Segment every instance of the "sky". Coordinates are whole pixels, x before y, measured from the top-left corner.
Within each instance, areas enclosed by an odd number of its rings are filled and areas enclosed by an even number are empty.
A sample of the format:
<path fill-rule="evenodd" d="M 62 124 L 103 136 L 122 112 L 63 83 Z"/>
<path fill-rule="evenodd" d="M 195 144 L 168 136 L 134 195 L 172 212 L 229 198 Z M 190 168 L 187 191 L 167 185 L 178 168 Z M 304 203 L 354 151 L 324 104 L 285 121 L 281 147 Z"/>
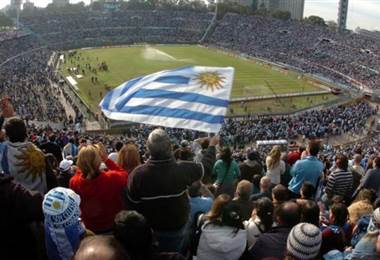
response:
<path fill-rule="evenodd" d="M 349 9 L 347 25 L 348 29 L 354 29 L 357 27 L 359 27 L 371 30 L 380 30 L 380 0 L 349 0 Z M 339 0 L 305 0 L 305 16 L 313 15 L 317 15 L 322 17 L 326 20 L 336 20 L 338 9 L 338 4 Z M 36 6 L 44 7 L 53 0 L 29 0 L 35 3 Z M 0 0 L 0 8 L 2 8 L 6 5 L 9 4 L 10 0 Z M 80 2 L 81 0 L 70 0 L 71 4 L 72 3 Z M 87 5 L 91 0 L 83 0 Z"/>

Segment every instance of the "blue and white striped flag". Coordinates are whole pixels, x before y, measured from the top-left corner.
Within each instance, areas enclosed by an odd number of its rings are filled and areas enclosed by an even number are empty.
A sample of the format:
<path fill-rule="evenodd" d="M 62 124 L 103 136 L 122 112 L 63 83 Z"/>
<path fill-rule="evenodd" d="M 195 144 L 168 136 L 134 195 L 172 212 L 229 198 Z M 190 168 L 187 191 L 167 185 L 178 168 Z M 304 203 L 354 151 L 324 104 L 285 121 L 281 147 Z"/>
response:
<path fill-rule="evenodd" d="M 234 73 L 234 68 L 230 67 L 212 67 L 193 66 L 178 69 L 162 71 L 142 77 L 136 78 L 126 82 L 109 92 L 100 103 L 101 110 L 109 119 L 128 121 L 174 128 L 182 128 L 215 133 L 219 132 L 224 120 L 230 98 Z"/>

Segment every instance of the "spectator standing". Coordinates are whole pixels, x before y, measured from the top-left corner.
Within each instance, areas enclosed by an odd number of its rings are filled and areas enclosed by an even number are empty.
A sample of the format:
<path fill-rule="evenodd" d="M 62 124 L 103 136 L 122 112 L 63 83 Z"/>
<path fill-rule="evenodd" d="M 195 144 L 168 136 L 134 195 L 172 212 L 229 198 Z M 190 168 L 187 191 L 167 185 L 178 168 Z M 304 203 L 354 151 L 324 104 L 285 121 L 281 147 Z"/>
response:
<path fill-rule="evenodd" d="M 229 202 L 222 210 L 221 219 L 217 219 L 206 221 L 202 227 L 202 231 L 197 252 L 197 259 L 202 260 L 238 260 L 245 250 L 247 242 L 247 234 L 242 223 L 242 216 L 239 206 Z"/>
<path fill-rule="evenodd" d="M 1 259 L 38 259 L 37 244 L 36 238 L 32 231 L 30 224 L 43 221 L 42 203 L 43 199 L 42 195 L 37 192 L 33 192 L 25 188 L 24 186 L 14 182 L 12 177 L 6 176 L 0 174 L 0 207 L 3 211 L 0 215 L 0 227 L 2 239 L 2 243 L 0 243 Z M 22 249 L 20 249 L 20 245 L 22 245 Z"/>
<path fill-rule="evenodd" d="M 257 200 L 255 207 L 252 212 L 251 218 L 247 221 L 243 222 L 247 231 L 248 247 L 249 249 L 253 247 L 260 235 L 268 231 L 272 228 L 273 220 L 273 213 L 274 209 L 271 200 L 265 197 Z"/>
<path fill-rule="evenodd" d="M 263 176 L 260 180 L 260 192 L 256 194 L 251 195 L 251 200 L 254 201 L 259 199 L 265 197 L 272 199 L 271 186 L 271 182 L 269 177 L 267 176 Z"/>
<path fill-rule="evenodd" d="M 348 171 L 348 160 L 346 156 L 342 154 L 338 154 L 336 157 L 336 168 L 328 177 L 325 191 L 327 196 L 328 200 L 331 200 L 334 195 L 339 195 L 343 197 L 346 203 L 350 203 L 351 198 L 353 190 L 353 178 L 352 173 Z"/>
<path fill-rule="evenodd" d="M 362 182 L 359 187 L 361 188 L 372 189 L 375 191 L 377 196 L 380 197 L 380 157 L 376 157 L 374 160 L 373 165 L 373 169 L 368 170 L 368 171 L 362 180 Z"/>
<path fill-rule="evenodd" d="M 281 147 L 276 145 L 272 149 L 266 158 L 266 165 L 267 169 L 266 176 L 267 176 L 271 179 L 271 183 L 275 185 L 279 184 L 281 181 L 281 175 L 285 173 L 286 167 L 285 162 L 281 160 Z"/>
<path fill-rule="evenodd" d="M 14 117 L 9 119 L 5 126 L 6 134 L 9 140 L 6 143 L 3 151 L 2 162 L 2 166 L 4 173 L 14 177 L 14 181 L 23 185 L 28 189 L 33 191 L 37 191 L 43 194 L 47 192 L 46 175 L 46 165 L 45 156 L 41 150 L 36 147 L 33 143 L 26 141 L 27 137 L 27 131 L 25 123 L 19 118 Z"/>
<path fill-rule="evenodd" d="M 205 185 L 200 181 L 196 181 L 190 186 L 188 190 L 190 199 L 190 219 L 191 223 L 193 223 L 197 221 L 196 217 L 209 211 L 210 210 L 213 203 L 213 199 L 214 197 L 213 195 Z"/>
<path fill-rule="evenodd" d="M 304 182 L 308 181 L 316 188 L 320 179 L 322 175 L 323 169 L 323 164 L 317 157 L 320 148 L 318 142 L 312 141 L 308 143 L 307 151 L 306 149 L 308 155 L 303 159 L 297 161 L 293 166 L 291 170 L 292 179 L 289 183 L 289 187 L 288 188 L 291 192 L 291 197 L 299 198 L 300 194 L 300 190 Z"/>
<path fill-rule="evenodd" d="M 69 140 L 69 142 L 64 146 L 63 151 L 63 157 L 66 158 L 68 157 L 66 156 L 72 156 L 70 157 L 74 158 L 78 155 L 78 151 L 79 151 L 78 147 L 75 143 L 75 140 L 72 136 Z"/>
<path fill-rule="evenodd" d="M 322 233 L 322 239 L 321 254 L 322 256 L 333 250 L 337 250 L 343 252 L 345 248 L 349 241 L 347 238 L 350 236 L 349 231 L 345 226 L 347 222 L 348 218 L 348 211 L 346 206 L 342 203 L 336 203 L 331 206 L 329 217 L 329 222 L 330 222 L 329 226 L 324 229 Z"/>
<path fill-rule="evenodd" d="M 247 154 L 247 159 L 239 165 L 240 171 L 241 177 L 240 175 L 240 180 L 246 180 L 252 182 L 255 175 L 262 175 L 263 173 L 263 168 L 260 157 L 259 153 L 256 151 L 249 151 Z"/>
<path fill-rule="evenodd" d="M 128 173 L 132 172 L 135 168 L 141 164 L 140 155 L 135 144 L 125 144 L 120 150 L 119 148 L 117 159 L 116 161 L 120 167 L 127 171 Z M 110 157 L 111 156 L 107 157 L 110 158 Z"/>
<path fill-rule="evenodd" d="M 51 134 L 49 137 L 49 141 L 46 143 L 40 146 L 40 149 L 44 151 L 46 153 L 52 153 L 55 157 L 58 162 L 62 161 L 63 157 L 62 156 L 62 151 L 60 147 L 56 142 L 56 136 L 55 134 Z"/>
<path fill-rule="evenodd" d="M 127 195 L 128 205 L 129 209 L 134 209 L 145 216 L 147 220 L 152 227 L 159 242 L 160 251 L 171 252 L 181 252 L 185 237 L 186 226 L 190 211 L 190 206 L 186 188 L 194 182 L 201 180 L 204 173 L 202 164 L 184 161 L 176 162 L 173 156 L 171 142 L 165 131 L 161 129 L 156 129 L 150 133 L 146 144 L 150 157 L 146 163 L 138 167 L 130 174 Z M 157 214 L 157 212 L 165 212 L 165 214 Z"/>
<path fill-rule="evenodd" d="M 71 259 L 78 248 L 81 240 L 86 234 L 85 226 L 80 221 L 80 197 L 76 193 L 69 189 L 57 187 L 47 193 L 42 204 L 45 218 L 44 222 L 45 230 L 45 238 L 47 253 L 49 259 L 62 260 Z"/>
<path fill-rule="evenodd" d="M 361 166 L 362 158 L 360 154 L 355 154 L 353 158 L 353 164 L 351 168 L 353 168 L 351 169 L 358 173 L 362 176 L 366 175 L 365 174 L 365 171 L 363 167 Z"/>
<path fill-rule="evenodd" d="M 118 141 L 117 141 L 115 145 L 115 151 L 109 154 L 108 159 L 110 159 L 115 162 L 115 163 L 119 161 L 118 159 L 119 151 L 123 148 L 124 144 L 122 142 Z"/>
<path fill-rule="evenodd" d="M 252 213 L 253 208 L 253 204 L 251 200 L 250 201 L 250 197 L 252 193 L 252 183 L 246 180 L 241 180 L 238 184 L 236 189 L 235 196 L 232 202 L 232 203 L 240 206 L 243 221 L 245 221 L 249 219 Z"/>
<path fill-rule="evenodd" d="M 229 147 L 224 147 L 221 152 L 219 160 L 215 163 L 213 170 L 213 175 L 216 176 L 215 186 L 217 187 L 217 195 L 220 194 L 225 193 L 231 196 L 235 195 L 234 194 L 236 182 L 240 175 L 240 171 L 237 163 L 232 157 L 231 151 Z"/>
<path fill-rule="evenodd" d="M 301 260 L 315 259 L 319 256 L 320 246 L 321 248 L 322 237 L 321 232 L 317 226 L 307 223 L 301 223 L 292 228 L 287 240 L 287 258 L 284 259 L 303 259 Z"/>
<path fill-rule="evenodd" d="M 252 260 L 268 258 L 283 259 L 285 255 L 287 240 L 289 234 L 291 230 L 295 225 L 299 223 L 300 219 L 300 209 L 298 205 L 294 202 L 286 202 L 281 204 L 275 212 L 275 218 L 277 225 L 267 232 L 260 235 L 253 247 L 249 251 Z"/>
<path fill-rule="evenodd" d="M 352 259 L 378 259 L 380 258 L 380 254 L 376 249 L 376 244 L 378 240 L 378 237 L 380 233 L 380 208 L 377 208 L 373 213 L 370 220 L 367 230 L 367 234 L 362 237 L 356 245 L 352 253 Z"/>
<path fill-rule="evenodd" d="M 63 159 L 59 164 L 59 172 L 57 178 L 58 186 L 68 188 L 69 186 L 70 180 L 74 175 L 74 173 L 72 169 L 73 161 L 71 160 Z"/>
<path fill-rule="evenodd" d="M 165 252 L 158 252 L 157 244 L 153 237 L 153 233 L 151 228 L 144 216 L 139 213 L 135 211 L 127 211 L 123 210 L 116 215 L 115 219 L 115 223 L 113 231 L 113 235 L 120 243 L 129 255 L 132 260 L 184 260 L 185 258 L 179 254 L 175 253 Z"/>
<path fill-rule="evenodd" d="M 88 237 L 82 240 L 80 245 L 72 260 L 131 260 L 128 254 L 116 239 L 113 236 L 97 235 L 95 236 Z"/>
<path fill-rule="evenodd" d="M 112 160 L 107 159 L 107 155 L 104 150 L 101 157 L 99 150 L 93 146 L 89 145 L 80 149 L 77 161 L 78 170 L 74 176 L 70 179 L 70 188 L 76 192 L 80 197 L 82 201 L 80 206 L 81 210 L 81 216 L 86 227 L 96 233 L 103 233 L 110 232 L 112 229 L 115 215 L 124 208 L 122 197 L 122 191 L 126 188 L 128 175 L 125 171 L 117 167 Z M 102 159 L 110 170 L 101 172 L 100 167 Z"/>

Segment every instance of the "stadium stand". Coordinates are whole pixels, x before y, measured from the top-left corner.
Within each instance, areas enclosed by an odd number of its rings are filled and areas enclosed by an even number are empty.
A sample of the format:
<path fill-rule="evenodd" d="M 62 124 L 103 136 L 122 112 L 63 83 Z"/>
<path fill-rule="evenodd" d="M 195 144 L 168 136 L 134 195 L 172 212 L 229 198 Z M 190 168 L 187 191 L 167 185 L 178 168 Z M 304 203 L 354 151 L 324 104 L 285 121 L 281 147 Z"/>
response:
<path fill-rule="evenodd" d="M 2 92 L 0 126 L 6 132 L 0 131 L 0 207 L 4 209 L 0 215 L 0 229 L 4 238 L 0 244 L 0 259 L 169 259 L 229 260 L 265 259 L 378 259 L 380 255 L 380 138 L 376 135 L 367 135 L 360 141 L 337 148 L 319 141 L 349 133 L 361 134 L 369 129 L 368 123 L 378 112 L 378 107 L 364 100 L 322 109 L 315 109 L 288 116 L 267 116 L 227 119 L 219 135 L 207 137 L 196 131 L 177 129 L 157 129 L 151 126 L 131 125 L 119 137 L 99 133 L 81 133 L 74 124 L 84 119 L 73 99 L 57 86 L 53 68 L 49 62 L 53 51 L 83 47 L 140 43 L 197 43 L 202 38 L 214 14 L 182 11 L 143 10 L 112 14 L 86 13 L 55 14 L 21 17 L 21 21 L 31 32 L 0 32 L 0 88 Z M 205 40 L 205 44 L 296 67 L 308 73 L 317 74 L 348 85 L 362 84 L 371 89 L 379 88 L 380 44 L 372 39 L 349 33 L 341 35 L 323 28 L 294 21 L 282 21 L 266 17 L 228 14 L 221 18 Z M 288 147 L 254 147 L 251 141 L 285 139 L 293 144 Z M 66 122 L 66 128 L 57 129 L 27 124 L 29 120 L 48 122 Z M 74 108 L 75 118 L 68 117 L 60 98 L 64 98 Z M 311 139 L 303 148 L 305 138 Z"/>

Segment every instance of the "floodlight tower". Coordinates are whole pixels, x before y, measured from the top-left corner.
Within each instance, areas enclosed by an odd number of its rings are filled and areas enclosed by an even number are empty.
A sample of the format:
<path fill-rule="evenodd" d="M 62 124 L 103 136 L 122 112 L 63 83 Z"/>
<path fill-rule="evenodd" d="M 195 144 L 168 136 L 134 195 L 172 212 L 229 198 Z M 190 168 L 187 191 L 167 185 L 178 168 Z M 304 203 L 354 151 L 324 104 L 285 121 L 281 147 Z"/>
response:
<path fill-rule="evenodd" d="M 338 14 L 338 24 L 337 28 L 338 32 L 341 32 L 345 30 L 346 28 L 347 19 L 348 9 L 349 0 L 341 0 L 339 1 Z"/>

